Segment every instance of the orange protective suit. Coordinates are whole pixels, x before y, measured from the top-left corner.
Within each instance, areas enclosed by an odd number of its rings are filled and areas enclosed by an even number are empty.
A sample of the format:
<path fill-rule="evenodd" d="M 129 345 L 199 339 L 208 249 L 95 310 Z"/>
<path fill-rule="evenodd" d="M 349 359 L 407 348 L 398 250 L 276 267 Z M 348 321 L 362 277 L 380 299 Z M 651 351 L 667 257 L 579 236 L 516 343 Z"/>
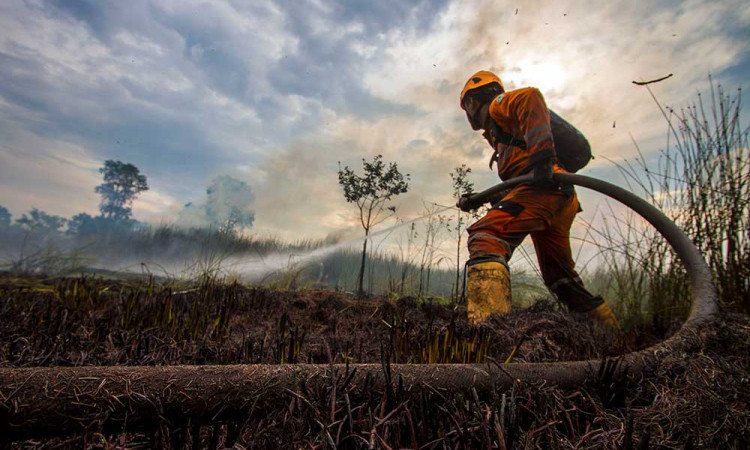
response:
<path fill-rule="evenodd" d="M 544 281 L 550 290 L 573 311 L 581 312 L 591 311 L 603 303 L 603 299 L 586 290 L 574 267 L 569 237 L 569 231 L 575 216 L 581 210 L 573 186 L 550 188 L 522 185 L 511 190 L 482 218 L 468 228 L 469 265 L 489 261 L 496 261 L 506 264 L 515 249 L 527 235 L 531 235 Z M 499 176 L 504 179 L 510 179 L 532 171 L 535 163 L 555 156 L 554 143 L 550 126 L 549 112 L 541 93 L 536 88 L 525 88 L 501 94 L 492 101 L 489 111 L 492 118 L 501 129 L 515 138 L 526 141 L 526 149 L 501 142 L 493 135 L 492 130 L 486 131 L 484 136 L 496 151 L 495 157 Z M 554 171 L 565 172 L 555 164 Z"/>

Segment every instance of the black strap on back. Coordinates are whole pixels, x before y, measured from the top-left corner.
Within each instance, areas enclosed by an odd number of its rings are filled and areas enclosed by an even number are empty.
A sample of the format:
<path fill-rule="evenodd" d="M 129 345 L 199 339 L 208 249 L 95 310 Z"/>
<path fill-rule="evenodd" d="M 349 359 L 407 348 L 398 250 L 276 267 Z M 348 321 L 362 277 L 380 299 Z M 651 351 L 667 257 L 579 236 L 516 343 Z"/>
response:
<path fill-rule="evenodd" d="M 527 145 L 525 141 L 521 139 L 517 139 L 512 135 L 506 132 L 499 127 L 497 123 L 493 119 L 492 123 L 493 129 L 492 133 L 495 140 L 495 145 L 502 143 L 508 145 L 519 147 L 523 149 L 527 149 Z"/>
<path fill-rule="evenodd" d="M 499 158 L 498 145 L 500 143 L 521 148 L 525 150 L 527 149 L 527 145 L 525 141 L 517 138 L 501 129 L 497 123 L 492 119 L 492 134 L 494 141 L 494 152 L 490 160 L 489 165 L 491 170 L 493 165 Z"/>

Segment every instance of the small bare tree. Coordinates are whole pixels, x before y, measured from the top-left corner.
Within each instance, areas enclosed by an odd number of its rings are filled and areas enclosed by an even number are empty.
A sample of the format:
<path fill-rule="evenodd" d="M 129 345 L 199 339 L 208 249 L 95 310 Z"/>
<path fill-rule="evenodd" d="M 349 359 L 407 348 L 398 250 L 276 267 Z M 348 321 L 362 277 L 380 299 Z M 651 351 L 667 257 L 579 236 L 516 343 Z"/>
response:
<path fill-rule="evenodd" d="M 386 203 L 399 194 L 407 192 L 408 186 L 409 174 L 404 175 L 399 171 L 396 163 L 385 164 L 382 160 L 382 155 L 378 155 L 370 162 L 363 159 L 364 176 L 360 176 L 347 166 L 342 169 L 339 164 L 338 177 L 339 183 L 342 187 L 347 202 L 356 204 L 359 211 L 360 222 L 365 232 L 361 263 L 357 282 L 359 295 L 363 293 L 364 277 L 367 249 L 367 242 L 371 229 L 393 215 L 397 209 L 393 206 L 386 206 Z"/>
<path fill-rule="evenodd" d="M 454 297 L 457 299 L 462 291 L 460 288 L 461 270 L 460 258 L 462 239 L 468 220 L 467 213 L 463 213 L 460 209 L 457 208 L 456 226 L 453 230 L 456 235 L 456 277 Z M 473 192 L 473 183 L 468 181 L 468 175 L 472 170 L 463 163 L 460 167 L 456 167 L 450 174 L 452 180 L 453 194 L 457 198 L 464 194 L 469 194 Z"/>
<path fill-rule="evenodd" d="M 409 275 L 409 270 L 417 256 L 413 254 L 413 248 L 418 235 L 416 228 L 416 223 L 412 222 L 408 229 L 406 247 L 404 250 L 402 243 L 399 243 L 400 257 L 402 262 L 401 271 L 401 276 L 399 292 L 402 296 L 405 295 L 406 291 L 407 276 Z"/>
<path fill-rule="evenodd" d="M 420 296 L 429 294 L 430 279 L 433 266 L 440 263 L 445 258 L 441 257 L 436 262 L 436 253 L 440 250 L 442 239 L 442 231 L 448 228 L 449 217 L 444 215 L 436 214 L 441 209 L 438 205 L 424 203 L 424 227 L 423 244 L 420 265 L 420 277 L 418 295 Z"/>

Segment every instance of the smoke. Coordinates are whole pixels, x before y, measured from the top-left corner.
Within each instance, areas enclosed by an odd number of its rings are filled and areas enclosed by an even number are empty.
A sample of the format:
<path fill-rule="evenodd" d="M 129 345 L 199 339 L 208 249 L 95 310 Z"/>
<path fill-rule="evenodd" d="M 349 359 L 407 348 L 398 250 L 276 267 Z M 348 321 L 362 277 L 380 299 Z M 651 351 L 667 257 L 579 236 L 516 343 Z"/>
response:
<path fill-rule="evenodd" d="M 235 224 L 239 227 L 249 227 L 253 224 L 255 217 L 254 211 L 249 209 L 254 200 L 254 195 L 249 185 L 242 181 L 233 178 L 227 175 L 223 175 L 214 179 L 212 183 L 207 189 L 208 200 L 206 206 L 206 212 L 207 216 L 212 223 L 218 225 L 230 222 Z"/>
<path fill-rule="evenodd" d="M 228 175 L 220 175 L 213 180 L 206 190 L 207 196 L 205 202 L 199 204 L 187 203 L 180 213 L 177 224 L 186 227 L 212 227 L 230 231 L 235 231 L 251 227 L 255 220 L 255 211 L 251 208 L 256 198 L 252 189 L 246 182 L 234 178 Z"/>

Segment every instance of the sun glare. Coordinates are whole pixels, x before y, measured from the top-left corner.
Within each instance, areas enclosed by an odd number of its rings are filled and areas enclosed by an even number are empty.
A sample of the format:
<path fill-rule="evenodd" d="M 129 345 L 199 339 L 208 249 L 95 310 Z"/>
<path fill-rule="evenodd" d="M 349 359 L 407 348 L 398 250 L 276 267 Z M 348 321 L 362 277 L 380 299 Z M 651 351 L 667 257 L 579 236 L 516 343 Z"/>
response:
<path fill-rule="evenodd" d="M 560 91 L 565 87 L 567 80 L 567 73 L 563 66 L 555 62 L 541 61 L 533 61 L 525 60 L 519 62 L 517 66 L 519 70 L 514 72 L 507 77 L 509 84 L 517 88 L 529 86 L 535 87 L 546 93 L 552 91 Z"/>

